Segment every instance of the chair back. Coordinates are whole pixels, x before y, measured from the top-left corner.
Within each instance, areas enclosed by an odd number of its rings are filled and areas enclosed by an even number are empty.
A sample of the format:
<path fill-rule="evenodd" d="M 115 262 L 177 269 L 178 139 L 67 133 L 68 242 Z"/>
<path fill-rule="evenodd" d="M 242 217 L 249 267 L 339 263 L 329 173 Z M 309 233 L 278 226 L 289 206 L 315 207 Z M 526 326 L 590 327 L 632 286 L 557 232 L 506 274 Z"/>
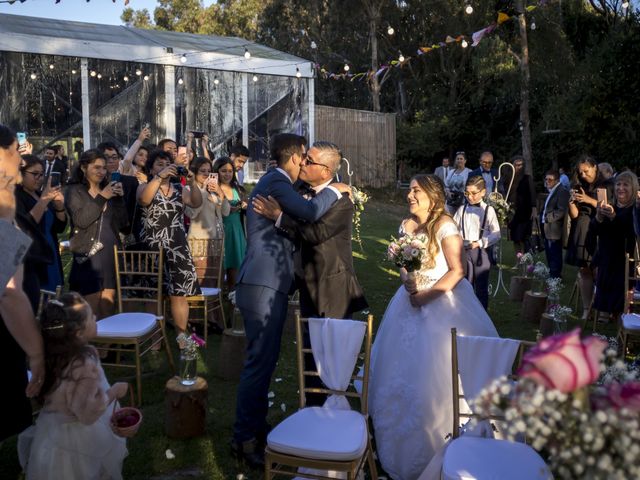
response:
<path fill-rule="evenodd" d="M 520 366 L 525 349 L 532 347 L 535 343 L 531 342 L 493 337 L 467 336 L 468 337 L 458 336 L 456 328 L 452 328 L 451 333 L 453 409 L 453 438 L 460 436 L 460 418 L 470 419 L 478 416 L 473 414 L 468 408 L 467 401 L 473 399 L 480 391 L 494 380 L 506 374 L 515 381 L 517 368 Z M 490 420 L 505 420 L 500 416 L 489 416 Z"/>
<path fill-rule="evenodd" d="M 207 288 L 222 288 L 224 257 L 224 239 L 189 239 L 189 245 L 193 261 L 200 286 Z"/>
<path fill-rule="evenodd" d="M 348 384 L 344 390 L 325 387 L 312 387 L 307 385 L 307 380 L 312 377 L 321 377 L 317 366 L 312 370 L 306 370 L 305 365 L 305 355 L 313 355 L 313 349 L 305 342 L 303 332 L 310 327 L 310 321 L 343 322 L 357 322 L 352 320 L 334 319 L 316 319 L 302 318 L 298 310 L 295 315 L 296 337 L 296 345 L 298 369 L 300 409 L 304 408 L 306 404 L 306 393 L 318 393 L 330 395 L 339 395 L 347 398 L 355 398 L 360 400 L 360 412 L 364 415 L 368 415 L 368 395 L 369 371 L 371 351 L 373 316 L 369 314 L 366 322 L 358 322 L 364 324 L 364 336 L 361 329 L 350 329 L 350 335 L 354 335 L 351 343 L 353 347 L 353 341 L 359 341 L 357 357 Z M 318 336 L 314 342 L 332 342 L 332 335 Z M 340 348 L 339 345 L 328 346 L 323 344 L 322 348 L 326 351 L 330 348 Z M 340 341 L 341 345 L 348 340 L 341 336 Z M 362 365 L 358 365 L 358 360 L 362 360 Z M 362 336 L 356 338 L 358 334 Z M 333 335 L 333 339 L 338 338 Z M 315 340 L 311 340 L 312 345 Z"/>
<path fill-rule="evenodd" d="M 625 254 L 625 268 L 624 272 L 625 276 L 624 290 L 624 304 L 623 313 L 633 313 L 634 311 L 640 303 L 640 294 L 636 292 L 636 287 L 640 282 L 640 275 L 638 272 L 638 266 L 640 265 L 638 257 L 638 243 L 636 240 L 635 256 L 631 257 L 629 253 Z"/>
<path fill-rule="evenodd" d="M 51 291 L 43 289 L 40 290 L 39 300 L 36 315 L 36 320 L 40 321 L 39 320 L 45 305 L 49 300 L 54 299 L 58 299 L 62 292 L 62 286 L 58 285 L 55 290 L 56 291 Z"/>
<path fill-rule="evenodd" d="M 159 251 L 144 251 L 122 250 L 114 246 L 118 310 L 119 314 L 128 311 L 125 306 L 139 303 L 150 304 L 155 304 L 155 315 L 161 317 L 163 313 L 162 293 L 163 289 L 163 251 L 161 247 Z M 139 307 L 132 310 L 139 311 Z"/>

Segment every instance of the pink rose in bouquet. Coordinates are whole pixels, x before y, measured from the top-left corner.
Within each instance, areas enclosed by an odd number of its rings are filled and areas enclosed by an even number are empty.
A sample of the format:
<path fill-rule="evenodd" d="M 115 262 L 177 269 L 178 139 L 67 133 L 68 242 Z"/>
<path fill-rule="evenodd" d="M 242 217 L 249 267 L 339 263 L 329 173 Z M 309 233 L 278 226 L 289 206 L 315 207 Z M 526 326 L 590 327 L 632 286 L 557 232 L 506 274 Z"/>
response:
<path fill-rule="evenodd" d="M 548 337 L 542 340 L 525 355 L 519 373 L 523 377 L 528 377 L 547 388 L 555 389 L 565 393 L 572 392 L 595 381 L 599 376 L 604 349 L 608 346 L 606 342 L 595 337 L 580 338 L 579 328 L 568 333 Z"/>

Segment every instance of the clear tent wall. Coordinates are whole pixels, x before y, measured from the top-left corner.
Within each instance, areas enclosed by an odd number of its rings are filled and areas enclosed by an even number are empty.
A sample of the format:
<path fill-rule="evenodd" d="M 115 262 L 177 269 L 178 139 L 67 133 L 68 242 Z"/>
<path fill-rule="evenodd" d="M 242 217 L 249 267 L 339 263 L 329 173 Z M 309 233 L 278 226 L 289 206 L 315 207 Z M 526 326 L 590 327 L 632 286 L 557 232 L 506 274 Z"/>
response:
<path fill-rule="evenodd" d="M 284 132 L 296 133 L 309 137 L 309 83 L 313 79 L 249 73 L 92 59 L 87 59 L 90 142 L 93 147 L 104 141 L 112 141 L 125 150 L 136 138 L 143 125 L 148 123 L 152 131 L 152 142 L 156 143 L 174 132 L 179 142 L 184 142 L 188 131 L 201 131 L 208 134 L 211 148 L 217 156 L 226 154 L 230 146 L 247 138 L 254 163 L 249 169 L 249 178 L 263 169 L 268 155 L 268 141 L 273 134 Z M 76 155 L 84 148 L 83 137 L 81 58 L 0 51 L 0 88 L 4 95 L 0 108 L 0 123 L 27 133 L 36 153 L 51 144 L 63 144 Z"/>

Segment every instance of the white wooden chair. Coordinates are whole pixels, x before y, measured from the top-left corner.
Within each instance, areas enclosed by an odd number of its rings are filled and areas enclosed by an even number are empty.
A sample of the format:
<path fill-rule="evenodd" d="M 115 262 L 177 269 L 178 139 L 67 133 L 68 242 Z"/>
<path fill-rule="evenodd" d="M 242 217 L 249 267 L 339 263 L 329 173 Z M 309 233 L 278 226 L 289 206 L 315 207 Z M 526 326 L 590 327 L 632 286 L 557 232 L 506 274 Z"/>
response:
<path fill-rule="evenodd" d="M 275 427 L 268 435 L 265 456 L 265 479 L 269 480 L 276 475 L 310 478 L 337 478 L 326 476 L 341 471 L 344 476 L 339 478 L 356 479 L 368 462 L 370 478 L 377 479 L 377 473 L 368 426 L 368 414 L 367 399 L 373 318 L 370 314 L 366 323 L 350 320 L 320 319 L 302 319 L 297 313 L 296 318 L 297 356 L 299 379 L 300 409 Z M 331 395 L 323 407 L 306 407 L 306 394 L 311 392 Z M 304 365 L 304 354 L 312 352 L 319 368 L 314 371 L 306 371 Z M 306 385 L 305 378 L 319 375 L 326 384 L 328 388 L 313 388 Z M 304 348 L 302 326 L 307 321 L 309 325 L 312 349 Z M 360 411 L 351 410 L 346 397 L 360 399 Z M 356 362 L 359 356 L 363 356 L 364 364 L 362 370 L 355 374 Z M 353 386 L 353 382 L 362 382 L 360 393 Z"/>
<path fill-rule="evenodd" d="M 116 353 L 116 361 L 112 363 L 103 361 L 103 365 L 135 370 L 138 405 L 142 403 L 142 370 L 141 359 L 146 354 L 163 343 L 171 370 L 175 371 L 174 362 L 167 338 L 164 319 L 162 315 L 162 297 L 163 251 L 131 251 L 119 250 L 114 246 L 115 259 L 118 314 L 97 321 L 97 336 L 93 341 L 99 351 Z M 155 313 L 130 312 L 124 307 L 128 304 L 135 304 L 138 309 L 140 304 L 150 304 L 155 306 Z M 128 355 L 133 355 L 134 362 L 130 363 Z"/>

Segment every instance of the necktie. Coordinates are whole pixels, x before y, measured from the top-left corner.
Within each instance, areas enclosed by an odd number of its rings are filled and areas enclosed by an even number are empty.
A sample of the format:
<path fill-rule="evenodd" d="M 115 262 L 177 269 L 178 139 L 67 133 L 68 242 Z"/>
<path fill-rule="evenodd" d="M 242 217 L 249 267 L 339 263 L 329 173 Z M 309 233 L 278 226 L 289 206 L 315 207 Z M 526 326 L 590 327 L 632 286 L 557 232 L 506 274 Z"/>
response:
<path fill-rule="evenodd" d="M 47 169 L 45 175 L 47 177 L 49 176 L 52 170 L 53 162 L 54 161 L 48 161 L 47 164 Z"/>

